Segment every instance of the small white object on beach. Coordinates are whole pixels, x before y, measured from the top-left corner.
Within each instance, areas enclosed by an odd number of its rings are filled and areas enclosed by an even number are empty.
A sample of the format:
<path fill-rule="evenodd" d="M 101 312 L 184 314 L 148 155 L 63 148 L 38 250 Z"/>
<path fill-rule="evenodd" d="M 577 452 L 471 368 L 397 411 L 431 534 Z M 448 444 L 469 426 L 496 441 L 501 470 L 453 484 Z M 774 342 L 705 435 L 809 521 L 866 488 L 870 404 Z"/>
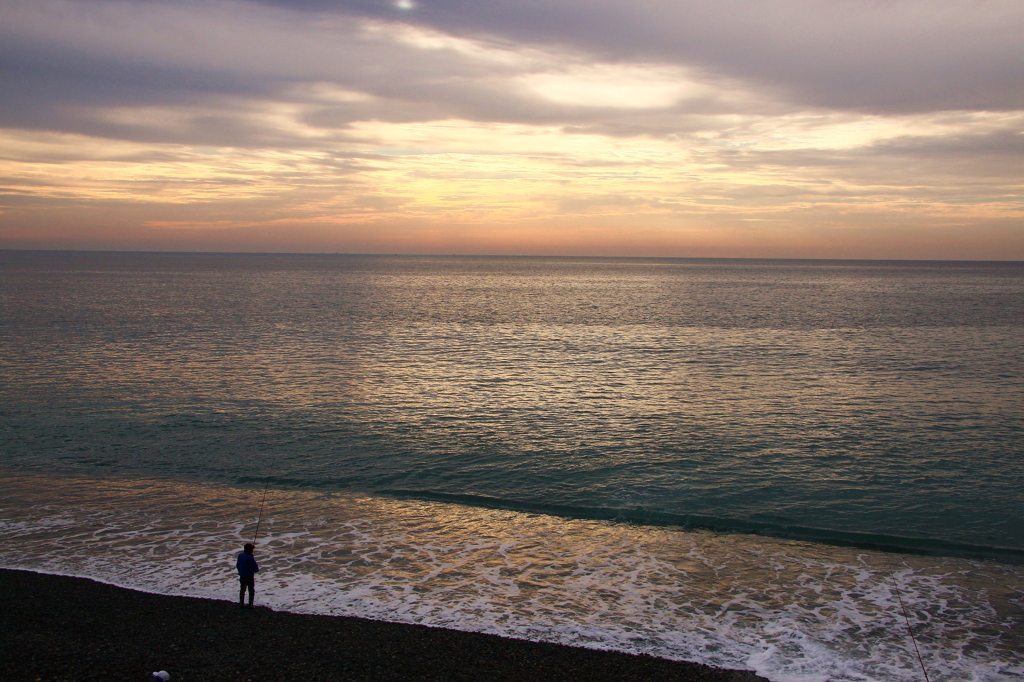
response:
<path fill-rule="evenodd" d="M 167 682 L 170 678 L 170 674 L 166 671 L 162 670 L 160 671 L 152 673 L 152 678 L 158 680 L 162 680 L 163 682 Z"/>

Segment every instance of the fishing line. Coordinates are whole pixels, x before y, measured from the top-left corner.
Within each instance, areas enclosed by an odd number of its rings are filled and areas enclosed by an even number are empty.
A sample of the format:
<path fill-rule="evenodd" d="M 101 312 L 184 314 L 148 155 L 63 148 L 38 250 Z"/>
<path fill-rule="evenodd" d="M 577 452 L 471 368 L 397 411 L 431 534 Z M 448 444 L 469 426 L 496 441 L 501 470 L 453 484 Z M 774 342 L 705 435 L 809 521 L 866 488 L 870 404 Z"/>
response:
<path fill-rule="evenodd" d="M 266 500 L 273 468 L 273 462 L 271 462 L 271 466 L 268 472 L 262 500 L 257 523 L 252 544 L 255 546 L 261 522 Z"/>
<path fill-rule="evenodd" d="M 891 561 L 889 561 L 889 569 L 890 577 L 893 583 L 904 617 L 908 632 L 912 641 L 916 653 L 926 682 L 930 681 L 911 626 L 905 605 L 902 598 L 894 573 Z"/>

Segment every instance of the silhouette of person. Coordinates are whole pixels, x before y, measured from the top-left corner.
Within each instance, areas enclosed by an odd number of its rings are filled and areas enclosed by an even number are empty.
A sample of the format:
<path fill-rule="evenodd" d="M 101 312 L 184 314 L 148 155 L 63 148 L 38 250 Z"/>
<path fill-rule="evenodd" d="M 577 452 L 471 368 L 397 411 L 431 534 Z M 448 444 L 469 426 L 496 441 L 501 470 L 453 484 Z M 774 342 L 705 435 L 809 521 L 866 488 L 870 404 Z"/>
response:
<path fill-rule="evenodd" d="M 239 602 L 239 606 L 244 606 L 244 597 L 246 589 L 248 589 L 249 601 L 249 608 L 253 608 L 253 603 L 255 591 L 254 579 L 255 573 L 259 572 L 259 567 L 253 555 L 254 547 L 253 543 L 246 543 L 243 548 L 243 552 L 239 554 L 236 563 L 240 583 Z"/>

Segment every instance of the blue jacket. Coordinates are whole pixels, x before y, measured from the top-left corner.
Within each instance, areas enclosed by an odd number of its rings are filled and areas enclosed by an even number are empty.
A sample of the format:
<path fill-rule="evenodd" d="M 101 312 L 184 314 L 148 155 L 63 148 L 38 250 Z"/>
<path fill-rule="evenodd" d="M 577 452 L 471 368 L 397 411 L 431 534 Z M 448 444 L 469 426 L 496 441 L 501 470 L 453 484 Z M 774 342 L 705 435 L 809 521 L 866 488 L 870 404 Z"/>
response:
<path fill-rule="evenodd" d="M 255 558 L 250 554 L 244 552 L 238 555 L 236 566 L 238 573 L 240 577 L 251 577 L 260 570 Z"/>

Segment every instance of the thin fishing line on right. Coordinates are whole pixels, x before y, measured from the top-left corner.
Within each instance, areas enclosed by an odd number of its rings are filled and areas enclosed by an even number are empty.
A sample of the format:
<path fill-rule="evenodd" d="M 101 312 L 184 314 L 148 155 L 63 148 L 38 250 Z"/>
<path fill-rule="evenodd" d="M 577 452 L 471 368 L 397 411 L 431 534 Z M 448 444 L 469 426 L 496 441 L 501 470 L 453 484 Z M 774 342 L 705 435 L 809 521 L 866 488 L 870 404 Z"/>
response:
<path fill-rule="evenodd" d="M 925 681 L 930 682 L 930 679 L 928 675 L 912 628 L 902 596 L 895 577 L 894 568 L 891 558 L 887 559 L 889 575 L 895 590 L 903 614 L 907 629 L 914 647 Z"/>

